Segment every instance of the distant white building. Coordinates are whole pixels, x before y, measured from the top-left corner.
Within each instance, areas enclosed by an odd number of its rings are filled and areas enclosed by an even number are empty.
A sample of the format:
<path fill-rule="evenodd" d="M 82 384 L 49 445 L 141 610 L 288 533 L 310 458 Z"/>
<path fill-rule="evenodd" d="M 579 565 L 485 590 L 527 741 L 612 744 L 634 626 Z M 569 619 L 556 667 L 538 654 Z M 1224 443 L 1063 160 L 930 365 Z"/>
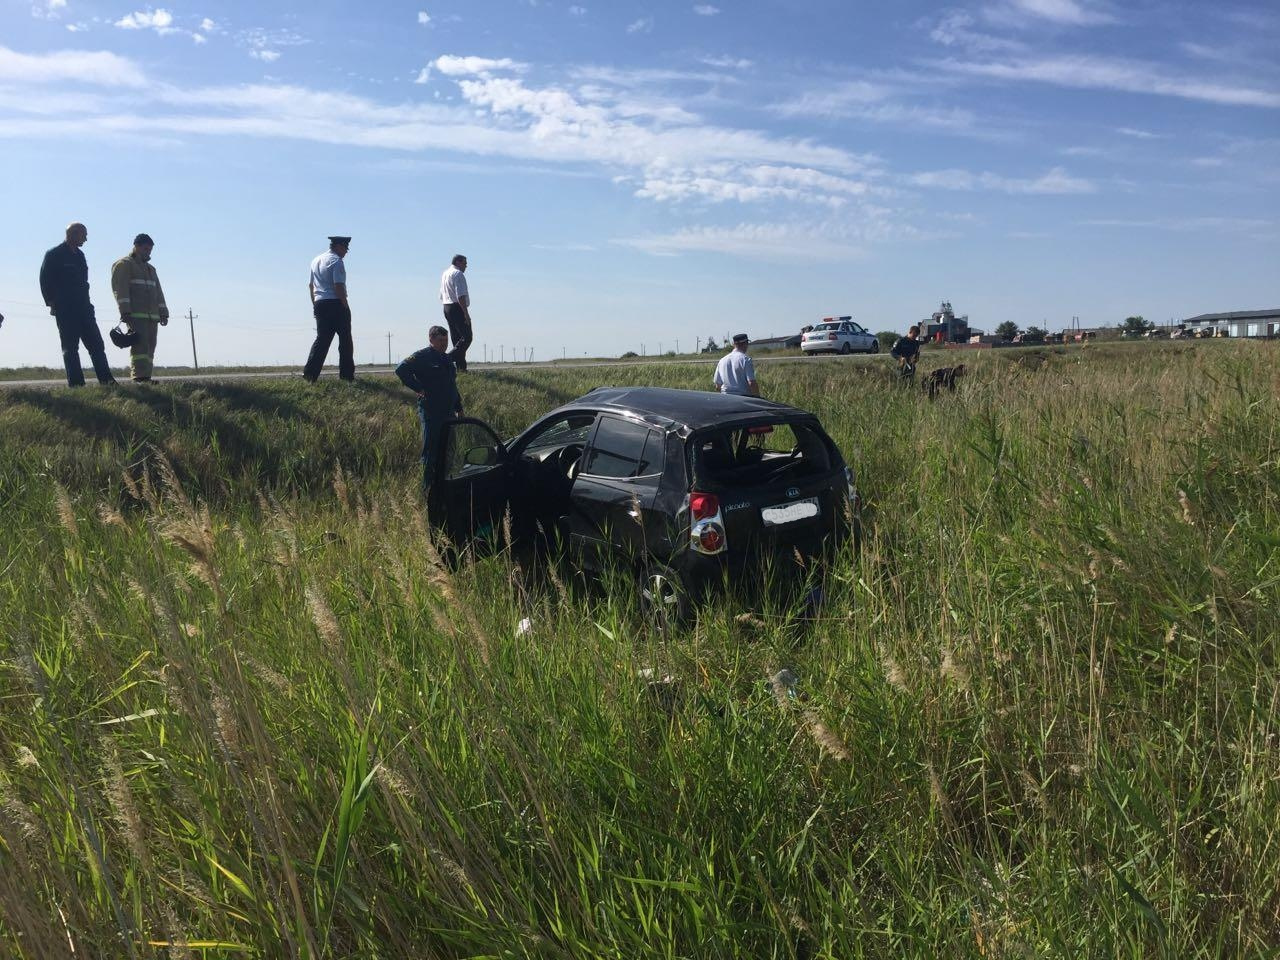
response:
<path fill-rule="evenodd" d="M 1184 322 L 1188 328 L 1212 328 L 1216 330 L 1225 330 L 1228 337 L 1280 337 L 1280 308 L 1271 310 L 1243 311 L 1204 314 L 1188 318 Z"/>

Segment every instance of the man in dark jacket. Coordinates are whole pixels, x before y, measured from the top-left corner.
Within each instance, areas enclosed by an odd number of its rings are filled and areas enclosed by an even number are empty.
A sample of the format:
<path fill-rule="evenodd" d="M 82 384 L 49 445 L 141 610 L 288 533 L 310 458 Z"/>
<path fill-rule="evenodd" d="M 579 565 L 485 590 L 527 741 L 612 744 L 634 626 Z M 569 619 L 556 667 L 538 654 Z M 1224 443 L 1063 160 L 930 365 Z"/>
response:
<path fill-rule="evenodd" d="M 77 387 L 85 385 L 79 350 L 81 341 L 87 349 L 100 384 L 115 384 L 106 356 L 103 340 L 97 324 L 94 308 L 90 300 L 87 262 L 80 248 L 87 241 L 87 229 L 82 223 L 72 223 L 66 229 L 66 240 L 45 253 L 40 272 L 40 286 L 45 303 L 56 320 L 62 346 L 64 365 L 69 386 Z"/>
<path fill-rule="evenodd" d="M 461 416 L 463 410 L 461 398 L 457 388 L 455 363 L 446 352 L 449 334 L 445 328 L 437 325 L 429 329 L 429 346 L 404 359 L 394 371 L 403 384 L 415 392 L 418 398 L 417 411 L 422 430 L 421 460 L 423 468 L 422 484 L 424 492 L 431 486 L 434 461 L 442 423 L 454 416 Z"/>
<path fill-rule="evenodd" d="M 907 336 L 898 339 L 889 353 L 898 360 L 900 376 L 907 378 L 913 377 L 920 353 L 922 347 L 918 338 L 920 330 L 919 325 L 914 325 L 909 328 Z"/>

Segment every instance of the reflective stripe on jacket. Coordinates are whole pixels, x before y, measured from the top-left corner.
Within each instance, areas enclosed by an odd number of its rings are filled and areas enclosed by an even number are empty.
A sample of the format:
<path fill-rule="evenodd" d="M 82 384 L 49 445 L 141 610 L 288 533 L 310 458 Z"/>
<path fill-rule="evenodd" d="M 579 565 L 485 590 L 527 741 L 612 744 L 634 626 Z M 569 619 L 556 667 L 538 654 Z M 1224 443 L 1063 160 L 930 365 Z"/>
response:
<path fill-rule="evenodd" d="M 112 266 L 111 283 L 121 317 L 131 317 L 153 321 L 166 320 L 169 314 L 155 268 L 148 262 L 142 260 L 133 254 L 118 259 Z"/>

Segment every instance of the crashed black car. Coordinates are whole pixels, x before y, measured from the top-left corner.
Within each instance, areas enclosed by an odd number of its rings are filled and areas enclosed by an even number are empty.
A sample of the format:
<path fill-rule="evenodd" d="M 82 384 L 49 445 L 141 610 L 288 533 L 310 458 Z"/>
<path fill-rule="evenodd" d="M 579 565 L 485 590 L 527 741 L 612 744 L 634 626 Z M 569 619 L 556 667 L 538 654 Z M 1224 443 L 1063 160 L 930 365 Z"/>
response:
<path fill-rule="evenodd" d="M 601 387 L 553 411 L 504 444 L 483 421 L 467 418 L 450 421 L 441 433 L 428 500 L 428 519 L 458 549 L 476 548 L 499 541 L 505 528 L 515 545 L 535 543 L 569 550 L 581 567 L 597 569 L 623 564 L 641 578 L 641 597 L 660 614 L 678 620 L 688 613 L 691 596 L 711 583 L 760 565 L 769 555 L 795 566 L 792 557 L 815 558 L 850 534 L 857 522 L 858 498 L 852 471 L 814 414 L 766 399 L 662 388 Z"/>

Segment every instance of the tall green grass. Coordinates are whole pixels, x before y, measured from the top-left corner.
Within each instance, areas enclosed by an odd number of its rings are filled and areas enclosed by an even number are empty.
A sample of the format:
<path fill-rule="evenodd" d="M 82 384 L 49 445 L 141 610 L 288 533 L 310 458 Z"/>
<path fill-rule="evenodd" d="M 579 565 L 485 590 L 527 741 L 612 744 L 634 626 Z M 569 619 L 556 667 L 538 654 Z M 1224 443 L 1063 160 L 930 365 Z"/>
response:
<path fill-rule="evenodd" d="M 622 574 L 584 590 L 561 568 L 536 578 L 503 554 L 451 572 L 433 549 L 416 494 L 416 424 L 405 392 L 390 384 L 207 383 L 109 392 L 18 389 L 0 395 L 0 953 L 33 957 L 751 957 L 1273 956 L 1280 948 L 1280 615 L 1280 352 L 1275 345 L 1214 343 L 968 355 L 970 376 L 936 402 L 895 383 L 883 361 L 760 364 L 766 394 L 817 411 L 856 469 L 868 509 L 862 553 L 843 553 L 824 574 L 827 602 L 814 621 L 798 621 L 784 596 L 729 588 L 684 629 L 662 635 L 637 614 L 633 587 Z M 538 414 L 603 382 L 707 387 L 708 368 L 671 367 L 493 371 L 461 379 L 468 411 L 512 435 Z"/>

